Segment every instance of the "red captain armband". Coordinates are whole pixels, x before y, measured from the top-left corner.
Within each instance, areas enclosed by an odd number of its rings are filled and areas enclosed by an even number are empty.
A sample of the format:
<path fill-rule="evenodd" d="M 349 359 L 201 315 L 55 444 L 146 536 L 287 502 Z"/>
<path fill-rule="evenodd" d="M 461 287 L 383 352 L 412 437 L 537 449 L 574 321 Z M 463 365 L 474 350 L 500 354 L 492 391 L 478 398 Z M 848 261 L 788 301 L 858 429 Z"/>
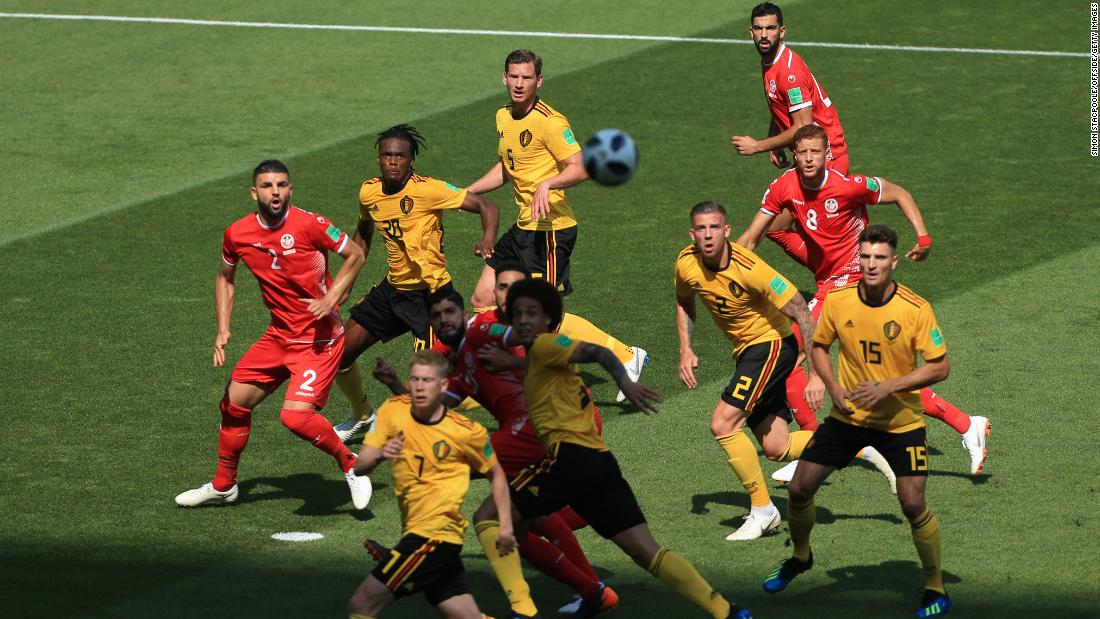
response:
<path fill-rule="evenodd" d="M 919 235 L 917 240 L 918 246 L 923 248 L 932 246 L 932 237 L 929 235 Z"/>

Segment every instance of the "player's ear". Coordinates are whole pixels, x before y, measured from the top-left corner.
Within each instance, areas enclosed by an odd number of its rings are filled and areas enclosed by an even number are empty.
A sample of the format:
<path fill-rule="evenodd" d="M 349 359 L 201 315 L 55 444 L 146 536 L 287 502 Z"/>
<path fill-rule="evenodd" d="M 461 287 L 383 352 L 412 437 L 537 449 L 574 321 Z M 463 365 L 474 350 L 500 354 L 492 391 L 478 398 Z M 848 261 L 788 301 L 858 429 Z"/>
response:
<path fill-rule="evenodd" d="M 540 73 L 540 75 L 536 76 L 536 88 L 542 87 L 541 86 L 543 81 L 543 77 Z"/>
<path fill-rule="evenodd" d="M 258 196 L 257 189 L 254 185 L 250 187 L 250 192 L 251 196 L 254 201 L 258 200 Z"/>
<path fill-rule="evenodd" d="M 502 75 L 502 84 L 507 85 L 507 71 L 504 71 Z"/>

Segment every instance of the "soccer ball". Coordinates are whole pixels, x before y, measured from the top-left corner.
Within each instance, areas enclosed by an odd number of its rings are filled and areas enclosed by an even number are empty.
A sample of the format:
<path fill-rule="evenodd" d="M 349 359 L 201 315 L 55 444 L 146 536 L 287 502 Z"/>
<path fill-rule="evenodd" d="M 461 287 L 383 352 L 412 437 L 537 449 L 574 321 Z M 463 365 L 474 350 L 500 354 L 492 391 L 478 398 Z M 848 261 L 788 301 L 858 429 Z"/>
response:
<path fill-rule="evenodd" d="M 614 186 L 624 183 L 634 175 L 638 164 L 638 153 L 633 139 L 626 133 L 617 129 L 602 129 L 594 134 L 583 146 L 583 161 L 589 177 L 602 186 Z"/>

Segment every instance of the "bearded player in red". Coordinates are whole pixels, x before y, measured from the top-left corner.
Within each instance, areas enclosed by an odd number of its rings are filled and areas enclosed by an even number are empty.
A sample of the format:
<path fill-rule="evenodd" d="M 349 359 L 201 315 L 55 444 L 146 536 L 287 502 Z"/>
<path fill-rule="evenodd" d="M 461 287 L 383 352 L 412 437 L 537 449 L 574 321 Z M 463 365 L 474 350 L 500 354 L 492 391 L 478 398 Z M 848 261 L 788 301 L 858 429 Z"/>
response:
<path fill-rule="evenodd" d="M 523 371 L 514 364 L 524 356 L 523 347 L 508 347 L 506 338 L 510 328 L 501 322 L 508 288 L 516 281 L 527 278 L 519 264 L 498 266 L 494 291 L 498 307 L 477 314 L 466 323 L 462 297 L 450 290 L 433 293 L 430 303 L 431 326 L 437 338 L 432 350 L 449 357 L 453 368 L 447 379 L 444 403 L 452 407 L 468 398 L 473 398 L 487 409 L 498 422 L 498 428 L 490 437 L 492 446 L 509 480 L 532 473 L 524 470 L 542 461 L 547 453 L 530 423 L 523 387 Z M 619 597 L 611 588 L 604 585 L 594 571 L 572 531 L 586 523 L 568 507 L 542 519 L 534 530 L 520 539 L 519 552 L 533 566 L 577 592 L 575 600 L 561 609 L 562 614 L 585 616 L 614 609 Z M 391 366 L 379 358 L 374 375 L 395 393 L 403 393 L 405 389 Z M 512 367 L 493 372 L 483 357 Z M 601 424 L 597 413 L 597 428 Z"/>
<path fill-rule="evenodd" d="M 806 246 L 808 267 L 813 271 L 818 290 L 810 305 L 815 321 L 819 317 L 821 302 L 829 291 L 859 280 L 859 235 L 868 224 L 867 205 L 887 203 L 896 205 L 912 226 L 919 242 L 904 255 L 914 261 L 924 260 L 930 252 L 932 241 L 915 201 L 909 192 L 902 187 L 879 177 L 857 175 L 847 176 L 827 163 L 828 141 L 826 131 L 815 124 L 800 127 L 794 136 L 794 156 L 796 166 L 773 181 L 763 196 L 760 209 L 737 243 L 751 250 L 755 248 L 775 218 L 785 212 L 794 217 Z M 943 420 L 963 436 L 963 445 L 971 455 L 971 474 L 980 474 L 986 455 L 986 437 L 991 423 L 983 416 L 969 416 L 927 388 L 920 390 L 921 401 L 927 415 Z"/>
<path fill-rule="evenodd" d="M 319 410 L 325 405 L 344 347 L 344 330 L 336 305 L 346 297 L 365 259 L 362 250 L 326 218 L 291 205 L 292 187 L 286 165 L 269 159 L 255 167 L 251 192 L 258 210 L 231 224 L 224 233 L 221 265 L 215 280 L 217 332 L 213 348 L 213 365 L 218 368 L 225 363 L 235 288 L 236 267 L 243 261 L 259 282 L 263 301 L 270 311 L 271 322 L 266 332 L 237 363 L 220 405 L 221 421 L 218 443 L 218 461 L 214 480 L 174 498 L 183 507 L 236 502 L 240 493 L 236 481 L 240 456 L 248 442 L 252 410 L 283 383 L 289 381 L 279 419 L 292 432 L 334 458 L 348 482 L 355 509 L 365 509 L 371 496 L 370 479 L 354 475 L 355 455 L 348 450 Z M 328 252 L 338 253 L 345 259 L 334 280 L 328 272 Z"/>

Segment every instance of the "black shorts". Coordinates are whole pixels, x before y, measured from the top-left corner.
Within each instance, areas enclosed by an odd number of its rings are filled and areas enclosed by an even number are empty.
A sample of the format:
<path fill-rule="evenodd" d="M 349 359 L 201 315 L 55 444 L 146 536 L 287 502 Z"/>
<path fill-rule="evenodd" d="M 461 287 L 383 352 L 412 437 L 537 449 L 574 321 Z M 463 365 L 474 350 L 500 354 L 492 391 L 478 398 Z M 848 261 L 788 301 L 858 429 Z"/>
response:
<path fill-rule="evenodd" d="M 348 312 L 350 316 L 373 336 L 384 343 L 411 331 L 415 337 L 426 342 L 431 342 L 429 299 L 432 293 L 427 289 L 405 291 L 396 289 L 389 281 L 384 279 L 370 289 L 366 295 Z M 449 282 L 438 289 L 440 290 L 453 289 L 453 285 Z"/>
<path fill-rule="evenodd" d="M 778 340 L 751 345 L 745 349 L 737 359 L 734 375 L 720 397 L 726 403 L 749 413 L 747 424 L 749 428 L 756 428 L 769 414 L 790 422 L 793 417 L 787 402 L 785 383 L 794 367 L 798 354 L 798 345 L 794 335 Z"/>
<path fill-rule="evenodd" d="M 577 234 L 577 226 L 554 231 L 523 230 L 514 224 L 496 243 L 492 257 L 486 262 L 494 270 L 504 264 L 518 262 L 534 277 L 544 278 L 556 287 L 559 293 L 564 296 L 572 292 L 569 276 L 570 270 L 570 258 L 575 245 Z"/>
<path fill-rule="evenodd" d="M 621 532 L 646 521 L 632 489 L 623 477 L 617 461 L 610 451 L 601 451 L 570 443 L 558 443 L 542 462 L 526 468 L 511 480 L 511 495 L 513 504 L 525 520 L 550 514 L 569 505 L 601 536 L 609 539 Z"/>
<path fill-rule="evenodd" d="M 468 593 L 468 587 L 461 555 L 463 546 L 410 534 L 404 536 L 390 552 L 390 556 L 376 565 L 371 574 L 385 585 L 396 598 L 423 592 L 429 603 L 436 606 L 452 597 Z"/>
<path fill-rule="evenodd" d="M 924 427 L 901 433 L 894 433 L 852 425 L 829 416 L 818 428 L 801 455 L 801 459 L 821 465 L 842 468 L 852 461 L 862 448 L 870 446 L 879 451 L 889 463 L 896 476 L 928 476 L 928 460 L 926 431 Z"/>

